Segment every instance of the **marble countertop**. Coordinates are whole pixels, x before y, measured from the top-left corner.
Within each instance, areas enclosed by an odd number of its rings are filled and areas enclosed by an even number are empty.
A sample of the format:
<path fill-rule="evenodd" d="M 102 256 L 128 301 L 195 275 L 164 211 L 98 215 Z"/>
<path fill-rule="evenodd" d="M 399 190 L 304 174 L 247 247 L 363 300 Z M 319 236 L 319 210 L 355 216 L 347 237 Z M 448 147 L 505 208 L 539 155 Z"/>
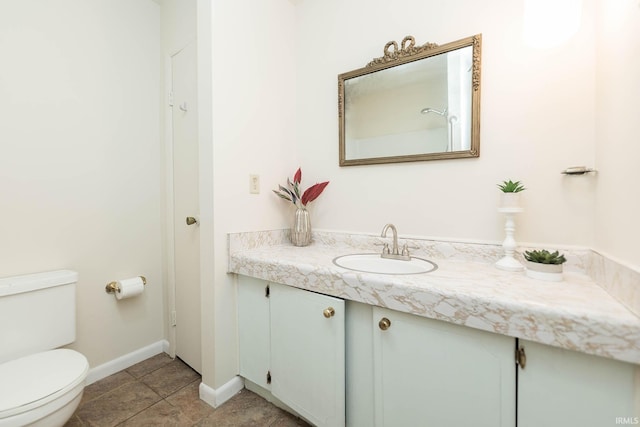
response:
<path fill-rule="evenodd" d="M 586 275 L 589 254 L 579 251 L 568 256 L 569 261 L 565 266 L 564 281 L 549 282 L 530 279 L 522 272 L 509 272 L 496 269 L 493 264 L 500 256 L 500 246 L 401 239 L 416 247 L 411 255 L 432 260 L 439 267 L 431 273 L 412 275 L 394 275 L 363 273 L 340 268 L 332 262 L 335 257 L 351 253 L 376 253 L 378 240 L 370 235 L 363 238 L 337 238 L 329 233 L 314 235 L 314 242 L 308 247 L 294 247 L 275 231 L 271 234 L 241 233 L 229 235 L 229 272 L 250 276 L 367 304 L 378 306 L 554 346 L 633 363 L 640 364 L 640 319 Z"/>

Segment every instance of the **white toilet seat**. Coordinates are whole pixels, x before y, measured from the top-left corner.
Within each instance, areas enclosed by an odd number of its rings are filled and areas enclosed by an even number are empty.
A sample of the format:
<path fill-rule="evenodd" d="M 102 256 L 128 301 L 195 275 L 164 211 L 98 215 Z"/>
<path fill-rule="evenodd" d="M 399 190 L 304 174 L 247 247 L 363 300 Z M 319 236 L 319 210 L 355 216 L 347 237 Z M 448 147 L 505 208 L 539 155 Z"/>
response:
<path fill-rule="evenodd" d="M 56 407 L 65 405 L 76 397 L 82 391 L 89 367 L 88 360 L 81 354 L 71 349 L 56 349 L 26 356 L 0 364 L 0 426 L 3 420 L 31 411 L 37 412 L 38 409 L 60 399 L 60 405 L 54 404 L 49 405 L 56 411 Z"/>

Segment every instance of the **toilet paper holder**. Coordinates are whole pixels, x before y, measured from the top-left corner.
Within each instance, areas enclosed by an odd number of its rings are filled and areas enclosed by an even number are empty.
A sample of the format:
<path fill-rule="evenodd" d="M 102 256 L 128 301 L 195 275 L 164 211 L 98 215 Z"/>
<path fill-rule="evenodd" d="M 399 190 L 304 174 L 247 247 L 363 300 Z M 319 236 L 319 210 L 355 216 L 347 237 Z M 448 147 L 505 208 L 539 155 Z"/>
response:
<path fill-rule="evenodd" d="M 106 293 L 113 294 L 117 293 L 115 292 L 120 292 L 120 288 L 117 281 L 113 281 L 109 283 L 108 283 L 105 288 Z M 146 278 L 143 276 L 137 276 L 140 277 L 143 283 L 143 285 L 146 285 Z"/>

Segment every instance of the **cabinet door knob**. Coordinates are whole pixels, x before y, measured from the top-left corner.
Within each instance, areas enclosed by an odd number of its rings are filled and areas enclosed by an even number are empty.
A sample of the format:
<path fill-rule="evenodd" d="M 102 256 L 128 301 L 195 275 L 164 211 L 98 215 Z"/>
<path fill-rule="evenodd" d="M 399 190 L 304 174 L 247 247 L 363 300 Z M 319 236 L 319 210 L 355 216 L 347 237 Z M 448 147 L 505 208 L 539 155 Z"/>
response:
<path fill-rule="evenodd" d="M 196 218 L 192 217 L 186 217 L 186 224 L 189 225 L 197 224 L 198 222 L 198 220 Z"/>
<path fill-rule="evenodd" d="M 332 307 L 327 307 L 323 312 L 324 317 L 327 318 L 333 317 L 335 314 L 335 309 Z"/>
<path fill-rule="evenodd" d="M 379 328 L 382 330 L 386 330 L 391 326 L 391 322 L 388 318 L 384 317 L 379 321 Z"/>

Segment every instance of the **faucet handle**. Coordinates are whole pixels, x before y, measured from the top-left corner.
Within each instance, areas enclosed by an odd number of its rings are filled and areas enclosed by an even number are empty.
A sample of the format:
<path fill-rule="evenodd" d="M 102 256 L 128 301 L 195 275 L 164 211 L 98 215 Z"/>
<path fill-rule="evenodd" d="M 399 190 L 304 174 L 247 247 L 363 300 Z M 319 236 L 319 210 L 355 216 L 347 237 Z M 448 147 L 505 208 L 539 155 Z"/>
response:
<path fill-rule="evenodd" d="M 382 254 L 390 254 L 391 252 L 390 247 L 389 249 L 389 244 L 385 242 L 375 242 L 374 245 L 377 246 L 382 246 Z"/>
<path fill-rule="evenodd" d="M 404 256 L 410 256 L 408 246 L 406 243 L 402 246 L 401 255 Z"/>
<path fill-rule="evenodd" d="M 377 246 L 382 246 L 382 250 L 389 249 L 389 243 L 385 242 L 375 242 L 374 245 Z"/>
<path fill-rule="evenodd" d="M 406 243 L 404 243 L 402 247 L 402 249 L 401 254 L 404 256 L 410 256 L 409 249 L 419 249 L 419 246 L 412 245 L 410 246 Z"/>

